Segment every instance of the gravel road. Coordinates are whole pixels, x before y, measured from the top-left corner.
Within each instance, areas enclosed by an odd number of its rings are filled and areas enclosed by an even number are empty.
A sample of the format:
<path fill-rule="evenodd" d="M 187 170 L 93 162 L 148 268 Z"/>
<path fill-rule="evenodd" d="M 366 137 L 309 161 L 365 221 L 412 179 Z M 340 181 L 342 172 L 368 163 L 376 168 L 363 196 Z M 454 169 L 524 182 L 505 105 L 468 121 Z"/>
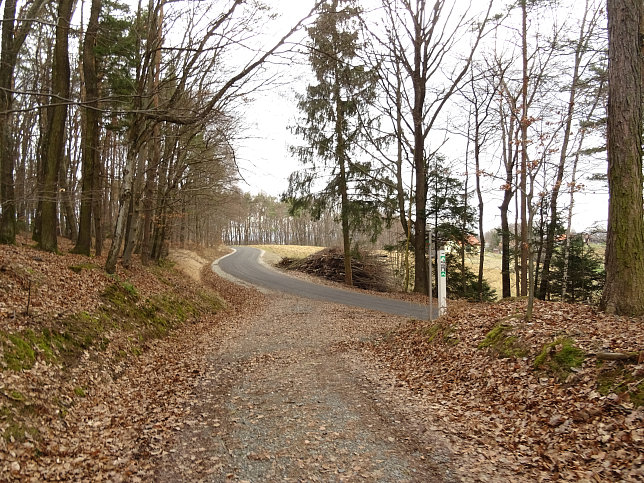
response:
<path fill-rule="evenodd" d="M 161 482 L 202 481 L 210 482 L 231 481 L 255 482 L 292 481 L 442 482 L 463 480 L 447 441 L 426 426 L 426 414 L 414 407 L 414 395 L 384 368 L 375 363 L 362 348 L 364 342 L 375 338 L 405 321 L 408 317 L 275 292 L 265 296 L 253 289 L 215 277 L 216 290 L 236 299 L 237 311 L 214 337 L 201 341 L 196 349 L 199 360 L 194 392 L 186 397 L 190 405 L 182 411 L 189 415 L 159 460 L 154 479 Z M 235 275 L 251 278 L 238 269 Z M 274 283 L 272 275 L 265 283 Z"/>
<path fill-rule="evenodd" d="M 428 319 L 428 307 L 414 303 L 366 294 L 308 282 L 294 277 L 289 276 L 260 262 L 261 251 L 252 247 L 240 246 L 235 248 L 234 252 L 216 261 L 214 266 L 229 275 L 246 282 L 275 291 L 287 293 L 316 300 L 338 303 L 350 306 L 365 308 L 395 315 L 401 315 L 421 319 Z"/>
<path fill-rule="evenodd" d="M 193 421 L 184 427 L 157 474 L 159 481 L 336 481 L 425 482 L 454 480 L 448 450 L 436 451 L 442 445 L 427 441 L 427 435 L 403 413 L 390 392 L 399 389 L 383 384 L 382 375 L 369 366 L 356 348 L 363 341 L 400 323 L 403 319 L 361 309 L 326 303 L 284 294 L 271 295 L 264 310 L 234 326 L 212 343 L 212 351 L 208 356 L 208 366 L 197 391 L 198 401 L 191 409 Z"/>

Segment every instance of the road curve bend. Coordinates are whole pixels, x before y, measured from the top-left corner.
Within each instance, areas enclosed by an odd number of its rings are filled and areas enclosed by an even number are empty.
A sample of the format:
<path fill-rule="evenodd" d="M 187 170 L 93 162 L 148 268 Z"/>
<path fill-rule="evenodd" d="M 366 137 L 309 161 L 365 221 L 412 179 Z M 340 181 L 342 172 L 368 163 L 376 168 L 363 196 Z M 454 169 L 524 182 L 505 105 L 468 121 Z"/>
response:
<path fill-rule="evenodd" d="M 326 286 L 313 283 L 289 276 L 260 262 L 261 250 L 251 247 L 239 246 L 234 248 L 234 252 L 223 257 L 213 262 L 213 270 L 216 266 L 222 271 L 235 278 L 248 283 L 275 291 L 283 292 L 307 298 L 369 309 L 391 314 L 411 317 L 423 320 L 428 318 L 428 307 L 418 304 Z"/>

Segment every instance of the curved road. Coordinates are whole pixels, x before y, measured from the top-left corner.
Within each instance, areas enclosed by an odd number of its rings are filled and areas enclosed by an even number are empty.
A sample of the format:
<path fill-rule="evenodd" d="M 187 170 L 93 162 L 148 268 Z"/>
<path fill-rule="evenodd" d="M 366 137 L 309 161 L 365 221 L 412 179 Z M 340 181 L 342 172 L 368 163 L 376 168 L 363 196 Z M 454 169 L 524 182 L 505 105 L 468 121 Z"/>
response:
<path fill-rule="evenodd" d="M 408 316 L 418 319 L 428 319 L 428 306 L 355 292 L 304 281 L 284 274 L 261 263 L 259 259 L 262 251 L 251 247 L 241 246 L 235 248 L 235 252 L 225 256 L 214 262 L 222 271 L 240 280 L 269 289 L 288 293 L 307 298 L 369 309 L 396 315 Z"/>

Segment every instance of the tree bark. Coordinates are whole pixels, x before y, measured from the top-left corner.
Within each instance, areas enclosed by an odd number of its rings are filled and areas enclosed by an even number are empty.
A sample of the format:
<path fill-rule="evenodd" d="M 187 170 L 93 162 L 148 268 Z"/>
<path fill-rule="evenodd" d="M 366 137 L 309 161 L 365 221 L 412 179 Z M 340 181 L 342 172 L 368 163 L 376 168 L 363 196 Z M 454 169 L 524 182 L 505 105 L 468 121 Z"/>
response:
<path fill-rule="evenodd" d="M 13 85 L 14 73 L 18 58 L 18 53 L 25 41 L 33 20 L 44 4 L 46 0 L 35 0 L 21 17 L 28 20 L 23 20 L 17 29 L 15 24 L 16 18 L 17 0 L 5 0 L 2 25 L 2 34 L 0 44 L 1 51 L 0 56 L 0 203 L 2 210 L 0 217 L 0 243 L 7 244 L 14 244 L 16 233 L 16 203 L 14 189 L 14 170 L 13 141 L 11 128 L 13 97 L 12 89 Z"/>
<path fill-rule="evenodd" d="M 345 153 L 346 149 L 343 135 L 344 113 L 338 77 L 339 73 L 336 70 L 335 91 L 336 114 L 335 125 L 336 147 L 335 157 L 340 169 L 339 186 L 341 198 L 341 219 L 343 243 L 345 277 L 344 276 L 345 285 L 353 286 L 353 280 L 351 262 L 351 240 L 349 222 L 349 206 L 346 165 Z"/>
<path fill-rule="evenodd" d="M 72 252 L 89 256 L 91 248 L 92 217 L 101 216 L 94 211 L 98 207 L 94 199 L 100 196 L 95 182 L 97 181 L 96 170 L 98 170 L 99 138 L 99 131 L 100 113 L 98 109 L 98 79 L 96 69 L 96 59 L 95 50 L 99 24 L 99 16 L 102 6 L 102 0 L 92 0 L 89 20 L 83 44 L 82 56 L 83 60 L 82 70 L 84 75 L 85 85 L 85 110 L 83 118 L 82 131 L 82 178 L 79 231 L 78 240 Z"/>
<path fill-rule="evenodd" d="M 527 45 L 527 9 L 526 4 L 527 0 L 521 0 L 522 16 L 522 66 L 523 79 L 522 86 L 522 111 L 520 124 L 521 132 L 521 163 L 519 193 L 520 197 L 521 234 L 520 253 L 521 262 L 520 271 L 520 295 L 525 297 L 528 293 L 528 259 L 530 247 L 528 241 L 528 231 L 533 228 L 528 226 L 527 211 L 527 181 L 528 159 L 527 147 L 528 143 L 528 128 L 529 124 L 528 115 L 528 89 L 529 79 Z"/>
<path fill-rule="evenodd" d="M 58 180 L 61 160 L 64 154 L 64 145 L 67 114 L 67 101 L 70 96 L 70 67 L 68 53 L 68 37 L 74 0 L 60 0 L 59 4 L 52 72 L 52 94 L 51 98 L 52 106 L 48 106 L 48 123 L 43 148 L 43 183 L 41 192 L 40 233 L 39 247 L 44 250 L 54 252 L 58 251 L 57 238 L 58 221 L 57 216 Z"/>
<path fill-rule="evenodd" d="M 17 0 L 5 0 L 5 7 L 3 17 L 0 64 L 0 199 L 2 210 L 0 217 L 0 243 L 15 244 L 16 226 L 16 211 L 13 174 L 14 168 L 14 160 L 12 150 L 11 121 L 12 116 L 10 112 L 13 102 L 13 96 L 11 91 L 14 70 L 17 60 L 17 51 L 14 41 L 14 31 Z"/>
<path fill-rule="evenodd" d="M 511 290 L 510 249 L 510 233 L 509 220 L 508 216 L 510 204 L 514 195 L 513 183 L 515 162 L 514 139 L 514 116 L 510 116 L 509 126 L 503 135 L 504 139 L 503 146 L 503 156 L 506 174 L 505 181 L 503 199 L 500 207 L 501 223 L 502 257 L 502 298 L 508 298 L 512 296 Z"/>
<path fill-rule="evenodd" d="M 424 37 L 422 31 L 423 27 L 420 22 L 416 22 L 414 36 L 413 69 L 411 73 L 414 95 L 412 110 L 413 134 L 413 163 L 416 180 L 416 186 L 414 202 L 416 210 L 416 216 L 414 222 L 414 235 L 413 239 L 415 268 L 414 275 L 414 293 L 428 293 L 428 272 L 426 251 L 427 195 L 427 171 L 424 146 L 425 138 L 425 128 L 423 114 L 425 103 L 427 78 L 423 76 L 424 70 L 424 64 L 427 60 L 422 58 Z"/>
<path fill-rule="evenodd" d="M 642 37 L 644 33 L 642 17 L 644 9 L 642 0 L 607 0 L 609 47 L 608 159 L 609 205 L 606 256 L 606 281 L 601 302 L 602 308 L 609 313 L 633 316 L 644 314 L 644 216 L 642 186 L 642 124 L 643 120 L 642 99 Z"/>
<path fill-rule="evenodd" d="M 115 224 L 114 234 L 107 258 L 105 268 L 106 272 L 111 274 L 115 272 L 117 260 L 119 255 L 125 234 L 133 188 L 133 178 L 137 160 L 139 155 L 138 150 L 138 143 L 136 140 L 137 124 L 130 127 L 130 147 L 128 151 L 126 163 L 123 172 L 123 184 L 121 191 L 119 202 L 119 207 Z M 134 122 L 137 122 L 136 115 Z"/>

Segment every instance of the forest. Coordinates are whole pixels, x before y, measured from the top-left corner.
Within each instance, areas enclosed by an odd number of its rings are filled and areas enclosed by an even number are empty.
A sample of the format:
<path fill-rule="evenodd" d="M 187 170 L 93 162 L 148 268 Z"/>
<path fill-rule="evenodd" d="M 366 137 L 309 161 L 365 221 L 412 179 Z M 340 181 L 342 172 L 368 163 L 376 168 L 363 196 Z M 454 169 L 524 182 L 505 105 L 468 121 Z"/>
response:
<path fill-rule="evenodd" d="M 427 293 L 429 283 L 428 246 L 453 246 L 463 274 L 466 255 L 478 259 L 469 285 L 472 298 L 484 299 L 483 268 L 490 237 L 497 238 L 502 260 L 502 297 L 525 296 L 543 299 L 599 301 L 607 311 L 636 315 L 644 312 L 644 277 L 642 213 L 641 109 L 631 96 L 641 96 L 641 47 L 635 35 L 626 43 L 610 42 L 637 24 L 636 10 L 625 0 L 608 1 L 618 14 L 609 17 L 605 1 L 539 0 L 460 2 L 413 0 L 336 0 L 311 2 L 311 12 L 284 28 L 279 9 L 261 1 L 171 2 L 153 0 L 131 4 L 110 0 L 4 0 L 0 71 L 0 243 L 14 244 L 17 232 L 28 231 L 41 250 L 58 252 L 58 236 L 72 240 L 74 254 L 107 255 L 105 270 L 112 274 L 118 262 L 127 268 L 135 256 L 145 264 L 161 261 L 171 246 L 259 243 L 339 245 L 344 249 L 346 283 L 351 284 L 351 258 L 358 243 L 383 243 L 383 232 L 396 233 L 388 248 L 411 254 L 407 268 L 415 292 Z M 252 107 L 252 98 L 273 89 L 288 66 L 306 69 L 307 87 L 296 95 L 300 116 L 291 130 L 298 140 L 290 151 L 300 162 L 281 198 L 242 192 L 236 150 L 244 131 L 244 110 Z M 610 193 L 608 224 L 580 234 L 575 230 L 575 201 L 593 190 Z M 574 296 L 580 276 L 589 293 Z M 500 217 L 498 228 L 483 222 Z M 603 241 L 590 250 L 590 238 Z"/>
<path fill-rule="evenodd" d="M 0 0 L 0 481 L 644 481 L 644 220 L 642 131 L 644 127 L 644 0 L 61 0 Z M 437 310 L 431 293 L 440 269 L 447 273 L 448 310 Z M 275 155 L 268 140 L 279 143 L 285 154 Z"/>

